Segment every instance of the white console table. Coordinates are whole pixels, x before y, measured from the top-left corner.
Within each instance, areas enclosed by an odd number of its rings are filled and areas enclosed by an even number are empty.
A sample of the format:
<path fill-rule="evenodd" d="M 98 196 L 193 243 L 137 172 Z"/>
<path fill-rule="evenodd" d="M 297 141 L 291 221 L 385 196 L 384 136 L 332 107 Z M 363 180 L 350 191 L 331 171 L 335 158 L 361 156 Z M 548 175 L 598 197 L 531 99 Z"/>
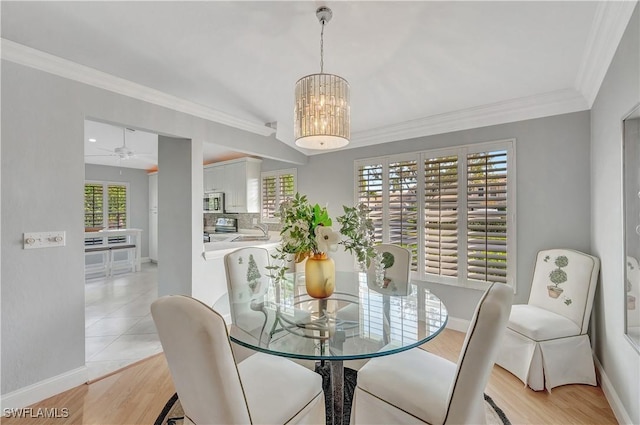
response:
<path fill-rule="evenodd" d="M 141 271 L 141 243 L 142 229 L 129 228 L 127 229 L 108 229 L 90 232 L 85 232 L 85 240 L 90 239 L 102 239 L 101 244 L 86 245 L 85 251 L 93 250 L 97 251 L 100 250 L 112 252 L 120 248 L 134 248 L 134 267 L 135 271 Z M 109 243 L 109 239 L 113 237 L 126 237 L 126 242 Z"/>

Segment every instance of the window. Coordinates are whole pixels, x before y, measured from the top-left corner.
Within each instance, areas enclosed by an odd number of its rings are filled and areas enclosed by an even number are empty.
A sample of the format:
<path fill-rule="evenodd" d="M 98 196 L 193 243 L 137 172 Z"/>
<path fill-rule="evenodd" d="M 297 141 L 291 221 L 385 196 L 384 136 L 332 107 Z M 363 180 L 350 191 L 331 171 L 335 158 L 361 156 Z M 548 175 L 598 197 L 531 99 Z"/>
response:
<path fill-rule="evenodd" d="M 278 211 L 279 213 L 279 205 L 285 200 L 294 196 L 296 192 L 297 169 L 288 169 L 261 173 L 261 218 L 263 222 L 272 223 L 279 222 Z"/>
<path fill-rule="evenodd" d="M 108 185 L 108 227 L 111 229 L 119 229 L 127 227 L 127 188 L 123 185 Z"/>
<path fill-rule="evenodd" d="M 98 227 L 103 228 L 104 218 L 104 188 L 102 184 L 92 183 L 86 183 L 84 191 L 84 213 L 85 217 L 84 222 L 85 227 Z"/>
<path fill-rule="evenodd" d="M 119 183 L 97 182 L 86 182 L 84 190 L 84 223 L 85 227 L 117 229 L 127 228 L 128 206 L 128 184 Z M 113 237 L 108 239 L 110 243 L 125 242 L 127 237 Z M 87 244 L 96 243 L 101 243 L 101 237 L 94 240 L 90 239 L 85 240 Z"/>
<path fill-rule="evenodd" d="M 458 236 L 458 156 L 445 156 L 444 157 L 428 158 L 424 160 L 425 169 L 424 174 L 424 221 L 425 232 L 424 241 L 425 262 L 424 269 L 426 274 L 456 277 L 459 273 L 457 264 L 458 252 L 457 248 Z"/>
<path fill-rule="evenodd" d="M 417 271 L 418 231 L 418 195 L 417 190 L 418 164 L 416 160 L 391 161 L 388 166 L 389 195 L 388 206 L 388 231 L 387 242 L 409 248 L 412 252 L 412 270 Z"/>
<path fill-rule="evenodd" d="M 371 210 L 371 217 L 374 223 L 376 241 L 401 245 L 411 250 L 413 276 L 417 279 L 468 286 L 478 282 L 500 282 L 513 285 L 515 273 L 515 202 L 514 141 L 508 140 L 433 151 L 428 151 L 355 161 L 356 202 L 364 202 Z"/>
<path fill-rule="evenodd" d="M 467 156 L 467 253 L 467 275 L 469 279 L 488 281 L 496 281 L 506 283 L 507 273 L 507 228 L 508 224 L 507 181 L 507 151 L 498 151 L 475 153 Z"/>

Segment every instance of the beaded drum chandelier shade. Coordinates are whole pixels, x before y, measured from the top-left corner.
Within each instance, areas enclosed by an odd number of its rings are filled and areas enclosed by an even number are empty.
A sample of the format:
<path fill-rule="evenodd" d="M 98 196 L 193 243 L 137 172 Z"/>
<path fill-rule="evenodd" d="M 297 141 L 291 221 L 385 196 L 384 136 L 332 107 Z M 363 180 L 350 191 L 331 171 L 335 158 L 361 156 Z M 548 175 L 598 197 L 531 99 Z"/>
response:
<path fill-rule="evenodd" d="M 316 10 L 316 15 L 322 26 L 321 35 L 321 52 L 320 73 L 308 75 L 297 81 L 295 88 L 295 96 L 294 125 L 296 145 L 307 149 L 333 149 L 345 146 L 349 143 L 350 133 L 350 88 L 348 82 L 340 76 L 323 73 L 323 41 L 324 25 L 332 18 L 332 11 L 326 7 L 321 7 Z"/>

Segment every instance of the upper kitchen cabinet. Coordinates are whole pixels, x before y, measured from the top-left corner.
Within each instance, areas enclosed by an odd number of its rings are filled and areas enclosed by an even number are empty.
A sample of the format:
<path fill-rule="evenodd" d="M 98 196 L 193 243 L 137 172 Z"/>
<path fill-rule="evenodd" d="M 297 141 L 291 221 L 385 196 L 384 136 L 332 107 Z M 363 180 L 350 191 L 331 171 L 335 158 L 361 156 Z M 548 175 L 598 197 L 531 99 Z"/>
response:
<path fill-rule="evenodd" d="M 223 192 L 225 185 L 225 165 L 209 164 L 211 165 L 205 165 L 203 174 L 204 176 L 204 192 Z"/>
<path fill-rule="evenodd" d="M 260 182 L 261 160 L 253 158 L 242 158 L 238 159 L 206 165 L 204 169 L 204 188 L 206 192 L 220 191 L 225 193 L 225 212 L 234 213 L 259 213 L 260 195 L 259 186 Z"/>

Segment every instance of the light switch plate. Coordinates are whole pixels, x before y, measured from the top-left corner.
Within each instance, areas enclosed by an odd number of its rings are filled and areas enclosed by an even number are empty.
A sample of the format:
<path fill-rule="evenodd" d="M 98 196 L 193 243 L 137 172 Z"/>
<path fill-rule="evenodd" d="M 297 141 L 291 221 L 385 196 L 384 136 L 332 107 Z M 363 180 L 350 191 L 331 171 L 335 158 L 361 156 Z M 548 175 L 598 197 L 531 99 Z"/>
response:
<path fill-rule="evenodd" d="M 31 232 L 23 234 L 23 245 L 24 249 L 46 248 L 53 247 L 65 246 L 66 242 L 66 238 L 65 231 L 51 231 L 49 232 Z"/>

